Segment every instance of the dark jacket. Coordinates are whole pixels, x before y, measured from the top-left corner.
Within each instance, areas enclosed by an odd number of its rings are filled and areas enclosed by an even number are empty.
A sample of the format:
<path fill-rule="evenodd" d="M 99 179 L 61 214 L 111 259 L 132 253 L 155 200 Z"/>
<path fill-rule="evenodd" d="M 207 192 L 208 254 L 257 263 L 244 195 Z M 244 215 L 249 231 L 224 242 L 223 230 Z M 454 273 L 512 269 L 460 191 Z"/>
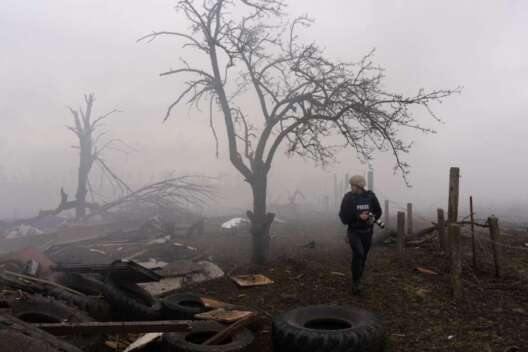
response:
<path fill-rule="evenodd" d="M 348 225 L 348 232 L 359 231 L 372 230 L 373 225 L 372 225 L 367 222 L 360 219 L 359 216 L 364 211 L 372 213 L 377 220 L 381 217 L 382 211 L 378 200 L 375 194 L 371 191 L 366 191 L 360 194 L 355 194 L 351 192 L 346 193 L 342 201 L 340 209 L 339 216 L 343 224 Z"/>

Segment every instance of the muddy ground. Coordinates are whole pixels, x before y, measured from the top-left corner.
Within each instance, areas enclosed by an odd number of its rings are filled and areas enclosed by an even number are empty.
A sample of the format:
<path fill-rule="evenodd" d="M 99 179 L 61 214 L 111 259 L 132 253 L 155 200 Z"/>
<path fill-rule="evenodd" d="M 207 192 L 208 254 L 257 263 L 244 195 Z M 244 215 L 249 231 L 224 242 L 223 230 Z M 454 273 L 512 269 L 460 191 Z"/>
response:
<path fill-rule="evenodd" d="M 394 245 L 379 242 L 370 252 L 365 279 L 366 292 L 360 296 L 352 295 L 350 289 L 350 253 L 343 226 L 334 221 L 313 218 L 305 221 L 291 221 L 273 224 L 271 256 L 268 265 L 258 267 L 249 265 L 251 240 L 246 230 L 233 233 L 220 230 L 221 219 L 207 219 L 205 234 L 172 238 L 185 245 L 195 247 L 200 257 L 210 259 L 222 267 L 226 273 L 225 277 L 186 288 L 180 291 L 193 292 L 256 310 L 259 314 L 254 351 L 272 351 L 271 338 L 271 317 L 290 308 L 302 305 L 325 304 L 352 305 L 372 310 L 382 316 L 385 323 L 388 346 L 386 351 L 454 351 L 503 352 L 528 351 L 528 248 L 514 251 L 504 247 L 503 277 L 496 279 L 493 274 L 492 262 L 489 251 L 479 252 L 478 269 L 471 268 L 470 261 L 471 247 L 467 237 L 464 241 L 464 257 L 463 274 L 464 298 L 458 302 L 451 299 L 447 257 L 440 252 L 437 238 L 408 248 L 403 256 L 399 255 Z M 240 289 L 229 279 L 229 275 L 262 273 L 274 280 L 274 284 L 265 287 Z M 89 229 L 70 228 L 63 233 L 38 237 L 42 243 L 59 238 L 63 241 L 69 238 L 92 237 L 103 230 L 97 227 Z M 92 262 L 100 255 L 86 250 L 82 253 L 64 251 L 64 258 L 82 262 Z M 528 232 L 520 231 L 504 239 L 511 245 L 521 249 L 528 240 Z M 181 254 L 173 246 L 159 245 L 162 250 L 158 254 L 167 260 L 178 259 Z M 416 271 L 417 266 L 432 270 L 439 275 L 426 274 Z M 110 253 L 114 259 L 124 255 L 124 251 Z M 131 251 L 141 250 L 141 244 L 139 248 L 131 247 Z M 479 236 L 488 237 L 484 230 Z M 108 232 L 116 230 L 110 226 Z M 306 246 L 313 242 L 316 246 Z"/>
<path fill-rule="evenodd" d="M 209 230 L 207 238 L 191 240 L 192 244 L 205 251 L 229 273 L 264 273 L 276 282 L 266 287 L 240 289 L 227 277 L 197 285 L 189 290 L 255 309 L 260 313 L 262 330 L 257 334 L 255 351 L 272 351 L 270 336 L 271 317 L 291 307 L 316 304 L 346 304 L 367 308 L 380 314 L 385 322 L 389 351 L 501 351 L 528 351 L 528 282 L 519 275 L 519 268 L 528 269 L 528 252 L 508 254 L 517 258 L 515 272 L 506 270 L 503 278 L 495 280 L 489 258 L 479 259 L 479 270 L 474 270 L 465 260 L 464 265 L 464 299 L 457 302 L 451 300 L 447 258 L 440 253 L 436 241 L 428 242 L 408 249 L 402 258 L 394 246 L 378 244 L 370 253 L 365 281 L 366 289 L 364 296 L 353 296 L 349 290 L 351 253 L 345 240 L 343 227 L 336 223 L 320 222 L 306 222 L 302 225 L 280 224 L 273 229 L 272 257 L 268 265 L 261 267 L 247 266 L 250 239 L 245 235 L 232 235 Z M 421 274 L 415 267 L 423 267 L 436 271 L 438 275 Z M 315 248 L 304 247 L 310 241 L 315 241 Z M 469 243 L 465 241 L 464 250 L 469 251 Z"/>

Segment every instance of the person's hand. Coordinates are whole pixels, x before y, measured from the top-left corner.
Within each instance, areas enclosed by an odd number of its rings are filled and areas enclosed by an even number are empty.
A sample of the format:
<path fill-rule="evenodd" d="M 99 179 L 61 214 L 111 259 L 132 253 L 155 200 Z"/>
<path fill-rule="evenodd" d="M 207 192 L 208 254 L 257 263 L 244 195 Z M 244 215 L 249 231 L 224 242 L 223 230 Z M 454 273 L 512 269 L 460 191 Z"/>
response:
<path fill-rule="evenodd" d="M 366 221 L 369 219 L 369 214 L 366 212 L 362 212 L 359 216 L 361 220 Z"/>

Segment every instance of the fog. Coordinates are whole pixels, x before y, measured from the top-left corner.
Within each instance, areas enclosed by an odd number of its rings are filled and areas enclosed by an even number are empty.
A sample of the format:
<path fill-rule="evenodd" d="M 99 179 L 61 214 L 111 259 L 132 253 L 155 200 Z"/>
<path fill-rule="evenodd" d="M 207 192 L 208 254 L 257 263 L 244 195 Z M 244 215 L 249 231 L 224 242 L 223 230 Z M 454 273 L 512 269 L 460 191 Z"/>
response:
<path fill-rule="evenodd" d="M 77 156 L 75 136 L 64 127 L 72 122 L 67 106 L 78 107 L 84 93 L 95 92 L 97 115 L 117 108 L 122 111 L 111 118 L 105 127 L 112 137 L 124 140 L 131 148 L 130 153 L 108 152 L 105 157 L 114 170 L 132 185 L 139 185 L 174 171 L 178 174 L 200 174 L 225 177 L 237 193 L 212 205 L 244 209 L 251 203 L 249 188 L 229 162 L 226 139 L 220 130 L 219 158 L 215 154 L 215 147 L 206 113 L 179 106 L 167 122 L 161 123 L 167 107 L 176 98 L 184 84 L 176 77 L 159 77 L 159 73 L 177 66 L 179 55 L 198 61 L 173 38 L 162 38 L 150 43 L 136 43 L 138 38 L 155 30 L 185 30 L 188 26 L 182 15 L 173 11 L 174 1 L 103 0 L 53 1 L 26 1 L 4 0 L 0 4 L 0 203 L 0 218 L 32 216 L 39 210 L 57 206 L 60 186 L 73 195 L 75 191 Z M 498 213 L 523 216 L 528 203 L 528 168 L 524 160 L 527 153 L 528 69 L 528 3 L 521 1 L 409 1 L 289 0 L 290 15 L 309 14 L 316 23 L 304 33 L 304 40 L 322 44 L 331 58 L 356 61 L 375 47 L 375 62 L 386 69 L 386 87 L 393 91 L 411 93 L 421 88 L 432 89 L 463 87 L 461 93 L 432 108 L 443 121 L 439 124 L 421 110 L 418 120 L 437 131 L 435 135 L 424 135 L 412 130 L 403 132 L 406 138 L 415 142 L 412 152 L 404 157 L 412 165 L 408 188 L 399 173 L 393 174 L 394 160 L 390 153 L 378 153 L 372 164 L 375 174 L 375 191 L 381 199 L 389 198 L 399 203 L 414 202 L 418 213 L 426 214 L 447 202 L 449 166 L 461 167 L 461 207 L 465 209 L 468 196 L 473 194 L 478 209 L 484 207 Z M 273 163 L 269 189 L 270 199 L 279 199 L 299 188 L 309 199 L 333 194 L 333 175 L 364 174 L 369 166 L 359 162 L 353 149 L 338 153 L 336 163 L 322 170 L 307 160 L 280 156 Z"/>

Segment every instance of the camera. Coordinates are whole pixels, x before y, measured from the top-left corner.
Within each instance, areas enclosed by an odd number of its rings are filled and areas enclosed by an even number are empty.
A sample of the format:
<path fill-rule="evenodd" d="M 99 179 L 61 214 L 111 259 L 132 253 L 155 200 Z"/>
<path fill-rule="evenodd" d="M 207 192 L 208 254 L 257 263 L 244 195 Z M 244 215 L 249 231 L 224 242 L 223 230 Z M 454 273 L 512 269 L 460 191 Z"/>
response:
<path fill-rule="evenodd" d="M 382 229 L 386 228 L 385 227 L 385 225 L 379 218 L 377 221 L 373 213 L 369 213 L 369 216 L 368 223 L 372 225 L 375 223 L 376 224 Z"/>

